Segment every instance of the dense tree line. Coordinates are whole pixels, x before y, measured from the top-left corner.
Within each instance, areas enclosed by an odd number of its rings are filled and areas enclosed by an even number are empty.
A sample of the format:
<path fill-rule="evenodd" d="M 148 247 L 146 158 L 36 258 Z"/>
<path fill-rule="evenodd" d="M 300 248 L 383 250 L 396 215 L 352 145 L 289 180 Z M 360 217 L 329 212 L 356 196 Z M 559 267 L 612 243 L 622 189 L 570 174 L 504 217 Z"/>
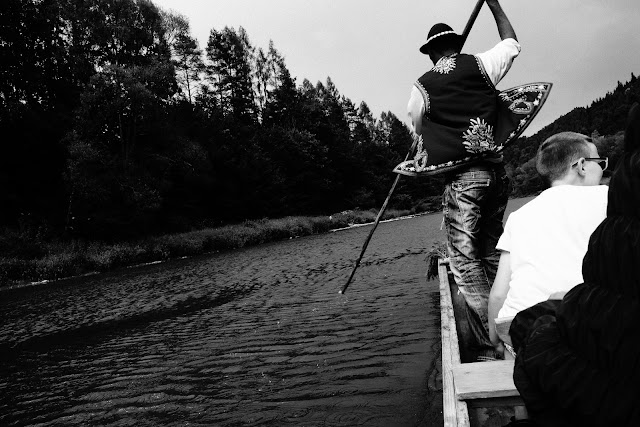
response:
<path fill-rule="evenodd" d="M 0 17 L 0 133 L 3 137 L 1 165 L 0 223 L 9 228 L 96 238 L 123 238 L 256 218 L 303 214 L 327 214 L 357 207 L 364 209 L 380 207 L 395 176 L 389 171 L 403 159 L 412 139 L 406 126 L 389 111 L 376 120 L 364 101 L 357 106 L 337 89 L 330 78 L 314 85 L 306 79 L 298 85 L 272 42 L 266 50 L 253 46 L 244 28 L 212 29 L 204 51 L 191 36 L 187 19 L 176 13 L 162 11 L 148 0 L 4 0 Z M 392 201 L 396 208 L 410 208 L 441 191 L 437 181 L 403 180 Z"/>
<path fill-rule="evenodd" d="M 272 43 L 265 49 L 253 46 L 244 28 L 213 29 L 203 50 L 192 37 L 186 17 L 161 10 L 149 0 L 4 0 L 0 8 L 0 134 L 2 138 L 0 161 L 0 227 L 42 235 L 118 239 L 266 217 L 325 214 L 356 208 L 380 208 L 395 177 L 390 170 L 403 159 L 412 140 L 408 128 L 389 111 L 375 119 L 365 101 L 357 105 L 339 91 L 329 77 L 324 82 L 296 81 L 287 68 L 285 60 Z M 513 145 L 506 154 L 515 194 L 529 194 L 542 189 L 531 160 L 540 142 L 556 131 L 574 130 L 592 134 L 613 160 L 629 103 L 640 96 L 640 82 L 633 78 L 587 108 L 576 109 L 534 135 Z M 442 177 L 401 180 L 390 206 L 403 209 L 436 208 L 442 189 Z"/>

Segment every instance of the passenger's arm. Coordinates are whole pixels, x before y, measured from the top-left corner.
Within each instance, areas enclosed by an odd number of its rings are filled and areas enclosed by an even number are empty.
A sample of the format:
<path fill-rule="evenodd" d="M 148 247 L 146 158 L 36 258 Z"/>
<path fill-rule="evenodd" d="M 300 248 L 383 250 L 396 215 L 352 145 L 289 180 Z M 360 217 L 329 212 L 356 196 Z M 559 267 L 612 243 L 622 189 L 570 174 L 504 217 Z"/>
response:
<path fill-rule="evenodd" d="M 490 9 L 493 15 L 497 25 L 499 34 L 502 40 L 509 38 L 511 38 L 517 41 L 517 37 L 513 28 L 510 22 L 498 1 L 499 0 L 485 0 Z"/>
<path fill-rule="evenodd" d="M 500 258 L 495 280 L 490 292 L 488 304 L 488 318 L 489 332 L 491 341 L 497 348 L 501 349 L 502 345 L 501 341 L 497 334 L 495 327 L 495 319 L 503 305 L 508 292 L 511 275 L 510 252 L 502 250 Z"/>

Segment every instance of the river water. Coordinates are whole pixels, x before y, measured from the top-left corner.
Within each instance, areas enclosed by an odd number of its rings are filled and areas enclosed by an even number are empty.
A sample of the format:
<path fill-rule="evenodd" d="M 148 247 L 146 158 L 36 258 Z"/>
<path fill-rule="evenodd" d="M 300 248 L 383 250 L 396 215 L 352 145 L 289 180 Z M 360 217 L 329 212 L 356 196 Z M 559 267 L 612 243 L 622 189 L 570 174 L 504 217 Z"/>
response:
<path fill-rule="evenodd" d="M 346 295 L 337 294 L 350 273 L 370 226 L 279 242 L 223 253 L 122 270 L 118 272 L 0 292 L 0 425 L 98 425 L 121 426 L 190 425 L 215 426 L 442 426 L 438 285 L 425 279 L 425 258 L 433 243 L 443 239 L 440 213 L 380 224 Z"/>

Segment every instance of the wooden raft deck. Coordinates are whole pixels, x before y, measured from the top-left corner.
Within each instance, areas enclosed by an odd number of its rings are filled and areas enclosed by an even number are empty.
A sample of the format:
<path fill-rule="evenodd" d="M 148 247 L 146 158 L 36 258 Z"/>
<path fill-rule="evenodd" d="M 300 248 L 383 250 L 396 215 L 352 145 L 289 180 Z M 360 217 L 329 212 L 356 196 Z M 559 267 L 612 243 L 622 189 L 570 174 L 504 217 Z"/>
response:
<path fill-rule="evenodd" d="M 448 278 L 447 264 L 440 260 L 438 265 L 440 284 L 441 321 L 442 361 L 443 403 L 443 409 L 444 427 L 470 426 L 468 410 L 466 402 L 457 399 L 454 388 L 453 368 L 461 364 L 459 344 L 454 312 Z"/>
<path fill-rule="evenodd" d="M 515 386 L 512 377 L 514 364 L 513 360 L 489 362 L 462 363 L 458 333 L 461 326 L 464 332 L 465 325 L 456 324 L 456 311 L 460 312 L 454 305 L 448 275 L 448 262 L 440 260 L 438 264 L 440 283 L 442 350 L 443 413 L 444 427 L 464 427 L 483 424 L 477 421 L 483 418 L 471 412 L 474 416 L 470 418 L 470 408 L 506 407 L 515 408 L 524 405 Z"/>

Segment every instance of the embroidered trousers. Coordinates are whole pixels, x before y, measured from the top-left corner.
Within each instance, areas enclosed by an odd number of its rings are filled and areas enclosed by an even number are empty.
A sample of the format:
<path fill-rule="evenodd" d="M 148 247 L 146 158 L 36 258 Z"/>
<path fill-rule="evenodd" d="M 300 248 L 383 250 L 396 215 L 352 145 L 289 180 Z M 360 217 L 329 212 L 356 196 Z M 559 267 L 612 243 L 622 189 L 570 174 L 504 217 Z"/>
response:
<path fill-rule="evenodd" d="M 509 181 L 502 164 L 492 165 L 472 166 L 462 171 L 453 172 L 446 177 L 443 198 L 443 212 L 447 235 L 447 246 L 450 259 L 450 266 L 457 284 L 467 303 L 467 311 L 470 328 L 477 342 L 479 350 L 490 352 L 494 349 L 488 335 L 488 296 L 496 274 L 499 258 L 496 244 L 503 231 L 503 218 L 509 194 Z"/>

